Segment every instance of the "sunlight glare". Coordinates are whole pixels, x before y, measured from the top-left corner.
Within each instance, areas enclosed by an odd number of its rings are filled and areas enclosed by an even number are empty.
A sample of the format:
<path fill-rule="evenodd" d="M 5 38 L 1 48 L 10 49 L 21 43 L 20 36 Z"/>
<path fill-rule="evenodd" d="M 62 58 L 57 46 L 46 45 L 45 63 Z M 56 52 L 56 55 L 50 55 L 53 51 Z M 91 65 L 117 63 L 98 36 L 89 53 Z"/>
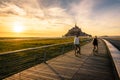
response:
<path fill-rule="evenodd" d="M 18 23 L 14 24 L 14 26 L 13 31 L 19 33 L 24 31 L 24 27 L 23 29 L 24 26 L 22 24 Z"/>

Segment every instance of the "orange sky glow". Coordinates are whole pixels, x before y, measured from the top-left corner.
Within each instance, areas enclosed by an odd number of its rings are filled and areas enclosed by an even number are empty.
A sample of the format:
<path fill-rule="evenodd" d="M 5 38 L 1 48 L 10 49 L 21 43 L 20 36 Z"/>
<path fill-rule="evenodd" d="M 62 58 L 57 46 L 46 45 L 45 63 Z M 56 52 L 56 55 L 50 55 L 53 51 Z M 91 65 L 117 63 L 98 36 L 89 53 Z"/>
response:
<path fill-rule="evenodd" d="M 105 35 L 112 36 L 120 36 L 120 14 L 119 16 L 120 11 L 120 7 L 118 3 L 119 2 L 114 3 L 113 5 L 109 6 L 112 2 L 108 4 L 103 4 L 106 6 L 102 7 L 103 3 L 105 3 L 104 0 L 98 1 L 98 0 L 60 0 L 52 0 L 55 2 L 52 4 L 48 1 L 50 0 L 19 0 L 21 1 L 15 0 L 2 0 L 4 1 L 0 1 L 0 37 L 60 37 L 62 36 L 77 23 L 77 25 L 81 28 L 83 32 L 85 32 L 94 36 L 94 35 L 101 36 Z M 76 3 L 75 1 L 76 1 L 78 2 Z"/>

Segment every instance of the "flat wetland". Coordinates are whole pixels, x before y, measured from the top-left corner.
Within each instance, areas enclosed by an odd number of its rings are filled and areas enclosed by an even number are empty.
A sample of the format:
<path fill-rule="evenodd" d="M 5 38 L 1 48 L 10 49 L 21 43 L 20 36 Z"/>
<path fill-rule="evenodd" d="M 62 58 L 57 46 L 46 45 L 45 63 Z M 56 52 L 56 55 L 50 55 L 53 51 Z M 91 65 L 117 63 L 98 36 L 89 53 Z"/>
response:
<path fill-rule="evenodd" d="M 46 45 L 56 44 L 68 42 L 72 42 L 73 40 L 73 38 L 0 38 L 0 53 L 3 52 L 11 51 L 16 50 L 27 48 L 36 47 L 38 47 Z"/>
<path fill-rule="evenodd" d="M 118 49 L 120 50 L 120 36 L 114 36 L 110 37 L 105 37 L 106 41 L 107 40 L 112 44 Z"/>
<path fill-rule="evenodd" d="M 21 52 L 17 52 L 8 54 L 1 54 L 0 57 L 0 80 L 17 73 L 31 67 L 41 63 L 43 62 L 44 53 L 46 53 L 46 60 L 48 60 L 55 57 L 59 55 L 61 55 L 69 51 L 73 50 L 73 42 L 74 38 L 72 37 L 68 37 L 70 38 L 0 38 L 0 53 L 1 53 L 17 50 L 31 48 L 43 46 L 48 45 L 56 44 L 60 44 L 60 45 L 51 46 L 51 47 L 42 48 L 34 50 L 25 51 Z M 83 45 L 91 41 L 91 38 L 80 38 L 80 42 L 82 46 Z M 68 44 L 61 44 L 62 43 L 67 43 Z M 66 42 L 71 42 L 69 43 Z"/>

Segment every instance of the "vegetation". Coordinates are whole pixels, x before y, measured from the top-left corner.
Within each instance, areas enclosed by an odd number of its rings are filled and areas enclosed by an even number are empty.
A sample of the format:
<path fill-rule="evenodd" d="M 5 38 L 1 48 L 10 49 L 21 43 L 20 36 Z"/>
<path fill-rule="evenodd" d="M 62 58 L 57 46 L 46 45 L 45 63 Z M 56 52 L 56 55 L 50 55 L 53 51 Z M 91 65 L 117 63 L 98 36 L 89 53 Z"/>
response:
<path fill-rule="evenodd" d="M 19 39 L 14 38 L 6 39 L 4 38 L 0 40 L 0 52 L 3 52 L 17 50 L 27 48 L 33 47 L 37 47 L 46 45 L 57 44 L 67 42 L 72 42 L 73 40 L 73 38 L 47 38 L 43 39 L 39 38 L 17 38 Z"/>
<path fill-rule="evenodd" d="M 46 60 L 48 60 L 59 55 L 60 55 L 73 49 L 73 43 L 68 43 L 70 44 L 64 44 L 48 47 L 35 50 L 31 50 L 22 52 L 18 52 L 10 54 L 0 55 L 0 79 L 4 78 L 11 75 L 28 68 L 40 63 L 43 62 L 44 53 L 46 53 L 46 58 L 47 56 Z M 57 38 L 51 39 L 53 38 L 49 39 L 51 38 L 47 39 L 19 39 L 15 40 L 17 39 L 11 40 L 12 39 L 6 40 L 1 40 L 0 43 L 1 44 L 0 49 L 2 50 L 1 52 L 5 51 L 9 51 L 13 50 L 26 48 L 30 47 L 34 47 L 46 45 L 56 44 L 68 42 L 73 42 L 73 38 Z M 80 38 L 82 45 L 83 45 L 90 41 L 91 39 L 86 38 L 82 38 L 81 40 Z"/>

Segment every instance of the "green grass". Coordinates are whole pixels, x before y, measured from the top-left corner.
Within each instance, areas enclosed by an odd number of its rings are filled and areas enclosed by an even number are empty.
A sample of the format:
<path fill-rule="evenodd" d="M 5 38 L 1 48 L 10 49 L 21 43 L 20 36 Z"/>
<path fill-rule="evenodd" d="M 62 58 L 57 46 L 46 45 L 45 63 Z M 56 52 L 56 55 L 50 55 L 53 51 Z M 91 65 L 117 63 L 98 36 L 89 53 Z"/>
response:
<path fill-rule="evenodd" d="M 44 61 L 42 60 L 41 60 L 44 55 L 45 52 L 47 57 L 46 60 L 48 60 L 62 54 L 67 52 L 73 49 L 73 43 L 70 44 L 58 45 L 46 48 L 42 48 L 37 50 L 32 50 L 21 52 L 14 53 L 10 54 L 1 55 L 0 58 L 0 79 L 4 78 L 11 75 L 26 69 L 42 62 Z M 52 39 L 31 39 L 15 40 L 10 40 L 12 39 L 6 40 L 0 40 L 0 44 L 3 44 L 0 47 L 2 51 L 0 52 L 4 52 L 13 50 L 24 49 L 22 48 L 36 47 L 46 45 L 54 44 L 58 44 L 68 42 L 73 42 L 73 38 L 55 38 L 57 39 L 53 38 L 54 39 L 50 38 Z M 82 45 L 83 45 L 90 41 L 92 39 L 85 38 L 81 38 L 80 41 Z M 63 50 L 63 46 L 64 48 L 64 53 Z"/>
<path fill-rule="evenodd" d="M 36 38 L 38 39 L 35 38 L 31 39 L 33 38 L 26 39 L 22 38 L 24 39 L 7 39 L 9 40 L 5 39 L 1 39 L 0 42 L 0 53 L 3 52 L 11 51 L 16 50 L 27 48 L 34 47 L 45 46 L 43 45 L 57 44 L 67 42 L 72 42 L 73 40 L 73 38 L 50 38 L 46 39 Z"/>

